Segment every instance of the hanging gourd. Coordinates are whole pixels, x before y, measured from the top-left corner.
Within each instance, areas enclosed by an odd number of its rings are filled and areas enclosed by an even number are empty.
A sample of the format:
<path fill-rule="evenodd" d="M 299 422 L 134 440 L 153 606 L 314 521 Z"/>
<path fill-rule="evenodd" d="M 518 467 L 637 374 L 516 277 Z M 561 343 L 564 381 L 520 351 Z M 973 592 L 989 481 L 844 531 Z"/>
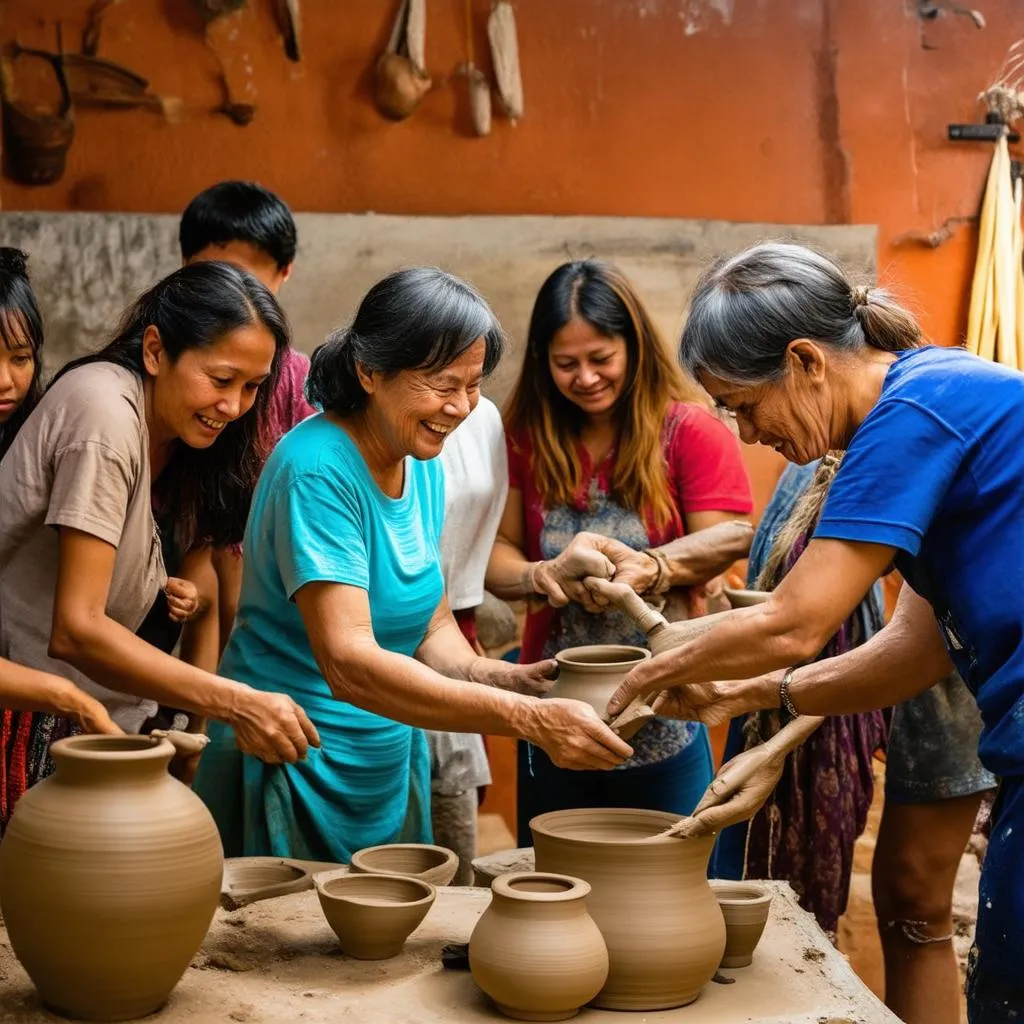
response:
<path fill-rule="evenodd" d="M 414 112 L 433 83 L 425 68 L 425 0 L 402 0 L 385 53 L 379 59 L 375 69 L 374 100 L 379 112 L 393 120 L 403 120 Z"/>

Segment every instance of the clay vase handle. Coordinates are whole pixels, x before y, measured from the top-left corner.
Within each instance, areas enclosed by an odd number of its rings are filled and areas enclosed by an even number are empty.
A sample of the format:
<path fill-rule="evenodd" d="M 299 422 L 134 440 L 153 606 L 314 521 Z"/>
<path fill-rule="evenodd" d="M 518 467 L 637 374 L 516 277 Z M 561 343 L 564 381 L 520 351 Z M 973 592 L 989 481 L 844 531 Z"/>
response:
<path fill-rule="evenodd" d="M 178 730 L 166 730 L 158 729 L 151 732 L 154 737 L 167 739 L 174 747 L 177 755 L 189 756 L 201 753 L 209 742 L 209 737 L 201 733 L 191 733 Z"/>
<path fill-rule="evenodd" d="M 629 617 L 644 634 L 648 635 L 656 629 L 668 625 L 667 620 L 657 611 L 652 608 L 627 584 L 614 582 L 589 575 L 583 581 L 584 585 L 593 593 L 605 599 Z"/>

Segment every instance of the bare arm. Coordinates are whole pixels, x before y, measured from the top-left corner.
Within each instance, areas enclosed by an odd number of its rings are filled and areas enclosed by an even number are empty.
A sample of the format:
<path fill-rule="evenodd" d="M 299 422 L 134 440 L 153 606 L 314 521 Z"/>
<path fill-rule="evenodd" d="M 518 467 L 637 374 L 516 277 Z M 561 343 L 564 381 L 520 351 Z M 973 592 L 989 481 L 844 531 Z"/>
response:
<path fill-rule="evenodd" d="M 93 733 L 120 734 L 121 730 L 110 718 L 104 706 L 71 682 L 56 675 L 25 667 L 0 658 L 0 705 L 11 710 L 47 713 L 73 719 L 84 732 Z"/>
<path fill-rule="evenodd" d="M 866 643 L 846 653 L 799 668 L 792 677 L 789 692 L 795 706 L 803 715 L 853 714 L 894 705 L 919 694 L 949 674 L 952 667 L 930 605 L 904 585 L 892 621 Z M 775 671 L 747 680 L 695 684 L 671 688 L 658 699 L 657 708 L 662 715 L 717 724 L 749 711 L 779 708 L 782 671 Z"/>
<path fill-rule="evenodd" d="M 380 648 L 373 633 L 368 597 L 364 589 L 336 583 L 321 582 L 304 585 L 295 596 L 317 664 L 336 698 L 394 720 L 429 729 L 525 737 L 543 748 L 559 766 L 578 768 L 611 768 L 630 755 L 631 749 L 608 729 L 589 705 L 560 699 L 540 700 L 472 682 L 454 682 L 418 660 Z M 437 635 L 428 656 L 464 673 L 468 671 L 467 651 L 475 658 L 463 637 L 464 649 L 453 656 L 436 654 Z"/>
<path fill-rule="evenodd" d="M 609 714 L 626 706 L 633 698 L 694 683 L 741 679 L 814 660 L 889 564 L 896 552 L 889 546 L 831 540 L 813 540 L 765 604 L 732 612 L 725 622 L 688 643 L 648 661 L 632 671 L 609 703 Z"/>
<path fill-rule="evenodd" d="M 525 542 L 525 515 L 522 491 L 517 488 L 510 488 L 496 538 L 489 561 L 485 578 L 486 588 L 496 596 L 505 600 L 533 596 L 534 592 L 530 576 L 532 564 L 524 554 Z"/>
<path fill-rule="evenodd" d="M 262 692 L 190 666 L 148 644 L 105 613 L 117 548 L 87 533 L 68 528 L 60 528 L 59 566 L 49 652 L 114 689 L 229 723 L 234 727 L 239 748 L 267 762 L 294 761 L 304 756 L 310 743 L 319 744 L 316 731 L 300 707 L 287 696 Z"/>

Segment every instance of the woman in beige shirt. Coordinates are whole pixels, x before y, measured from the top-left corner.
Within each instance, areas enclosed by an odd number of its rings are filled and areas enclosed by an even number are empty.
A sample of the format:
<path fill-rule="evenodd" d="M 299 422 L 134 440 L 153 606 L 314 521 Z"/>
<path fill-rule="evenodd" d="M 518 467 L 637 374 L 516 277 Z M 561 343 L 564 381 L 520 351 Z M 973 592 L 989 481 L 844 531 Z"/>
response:
<path fill-rule="evenodd" d="M 17 436 L 0 466 L 0 658 L 65 677 L 100 700 L 123 730 L 136 732 L 159 702 L 232 724 L 241 750 L 271 763 L 296 761 L 317 738 L 315 729 L 291 697 L 256 690 L 199 670 L 161 652 L 134 634 L 167 579 L 151 502 L 155 498 L 175 525 L 176 541 L 184 551 L 199 543 L 230 544 L 241 538 L 255 481 L 262 463 L 259 420 L 280 355 L 289 340 L 285 318 L 272 295 L 251 276 L 225 263 L 204 263 L 182 268 L 143 295 L 127 314 L 115 339 L 100 353 L 75 362 L 59 374 Z M 34 716 L 25 786 L 50 773 L 46 749 L 54 731 L 49 715 Z M 13 723 L 12 734 L 27 726 L 20 719 Z"/>

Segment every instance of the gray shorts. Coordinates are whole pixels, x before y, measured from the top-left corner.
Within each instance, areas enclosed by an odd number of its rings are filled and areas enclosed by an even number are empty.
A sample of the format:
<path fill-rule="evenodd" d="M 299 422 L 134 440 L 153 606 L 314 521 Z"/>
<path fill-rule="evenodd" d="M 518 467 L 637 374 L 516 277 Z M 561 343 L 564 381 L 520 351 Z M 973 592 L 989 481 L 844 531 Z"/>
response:
<path fill-rule="evenodd" d="M 982 724 L 975 700 L 959 676 L 954 673 L 923 693 L 895 707 L 891 726 L 886 763 L 885 799 L 896 804 L 922 804 L 979 793 L 996 788 L 996 778 L 980 764 L 977 751 Z"/>

